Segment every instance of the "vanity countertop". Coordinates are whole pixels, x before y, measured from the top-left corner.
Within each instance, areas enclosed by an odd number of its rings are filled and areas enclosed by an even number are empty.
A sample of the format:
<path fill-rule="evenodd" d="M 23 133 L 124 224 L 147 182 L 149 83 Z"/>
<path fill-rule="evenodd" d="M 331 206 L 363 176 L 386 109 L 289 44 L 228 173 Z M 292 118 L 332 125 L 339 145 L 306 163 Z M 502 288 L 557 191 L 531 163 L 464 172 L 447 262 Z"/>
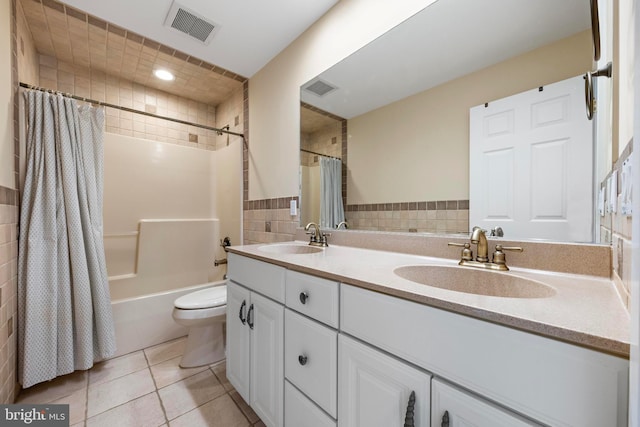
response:
<path fill-rule="evenodd" d="M 469 294 L 423 285 L 400 277 L 393 273 L 395 268 L 408 265 L 430 265 L 457 266 L 457 261 L 447 259 L 333 245 L 317 253 L 303 254 L 287 254 L 267 252 L 259 248 L 265 244 L 228 247 L 230 252 L 279 265 L 289 269 L 318 276 L 480 319 L 629 359 L 630 318 L 611 280 L 605 278 L 582 275 L 550 272 L 513 267 L 509 272 L 495 274 L 510 274 L 542 282 L 556 289 L 556 295 L 545 298 L 509 298 Z M 296 241 L 285 244 L 306 246 L 307 242 Z"/>

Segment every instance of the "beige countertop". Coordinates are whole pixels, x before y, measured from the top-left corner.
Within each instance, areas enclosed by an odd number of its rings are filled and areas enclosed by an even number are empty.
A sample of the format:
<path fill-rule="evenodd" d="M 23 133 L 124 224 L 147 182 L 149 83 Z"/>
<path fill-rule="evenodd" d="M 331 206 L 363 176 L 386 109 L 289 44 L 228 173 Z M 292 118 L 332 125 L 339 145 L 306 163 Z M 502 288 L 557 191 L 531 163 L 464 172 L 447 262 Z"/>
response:
<path fill-rule="evenodd" d="M 611 280 L 600 277 L 511 267 L 511 271 L 495 273 L 513 275 L 541 282 L 551 287 L 556 291 L 555 295 L 544 298 L 510 298 L 470 294 L 420 284 L 397 276 L 393 271 L 398 267 L 410 265 L 428 265 L 457 266 L 457 261 L 448 259 L 333 245 L 317 253 L 305 254 L 287 254 L 268 252 L 260 249 L 262 244 L 230 247 L 230 252 L 279 265 L 289 269 L 334 280 L 423 304 L 514 328 L 629 359 L 629 336 L 630 318 Z M 296 241 L 281 244 L 306 246 L 307 242 Z"/>

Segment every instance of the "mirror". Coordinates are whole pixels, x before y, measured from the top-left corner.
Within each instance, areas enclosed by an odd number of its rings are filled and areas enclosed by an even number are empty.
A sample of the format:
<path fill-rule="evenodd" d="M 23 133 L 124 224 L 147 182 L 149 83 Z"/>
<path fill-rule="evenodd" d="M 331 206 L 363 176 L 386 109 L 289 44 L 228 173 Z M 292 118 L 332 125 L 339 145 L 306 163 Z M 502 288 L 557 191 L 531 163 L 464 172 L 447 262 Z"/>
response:
<path fill-rule="evenodd" d="M 541 91 L 553 83 L 581 75 L 592 68 L 593 47 L 590 26 L 590 5 L 583 0 L 538 0 L 534 2 L 523 0 L 439 0 L 301 86 L 301 223 L 318 222 L 319 193 L 317 181 L 319 159 L 324 156 L 342 158 L 342 195 L 349 229 L 407 232 L 468 233 L 470 194 L 470 108 L 535 89 Z M 595 211 L 595 188 L 599 188 L 598 177 L 588 184 L 592 208 L 585 214 L 590 225 L 588 237 L 572 241 L 596 242 L 601 218 Z M 510 234 L 509 226 L 504 227 L 505 238 L 550 240 L 548 236 Z M 584 97 L 581 86 L 580 111 L 584 117 Z"/>

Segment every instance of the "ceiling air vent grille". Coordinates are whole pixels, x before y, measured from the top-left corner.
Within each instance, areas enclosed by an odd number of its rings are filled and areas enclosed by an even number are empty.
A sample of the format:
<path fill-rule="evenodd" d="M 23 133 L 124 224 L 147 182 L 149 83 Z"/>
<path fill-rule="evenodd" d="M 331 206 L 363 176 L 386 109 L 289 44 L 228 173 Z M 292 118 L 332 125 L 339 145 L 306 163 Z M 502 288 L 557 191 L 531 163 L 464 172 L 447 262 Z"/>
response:
<path fill-rule="evenodd" d="M 192 37 L 206 44 L 211 40 L 218 26 L 218 25 L 205 19 L 205 18 L 182 6 L 175 2 L 174 1 L 164 24 Z"/>
<path fill-rule="evenodd" d="M 337 89 L 338 88 L 326 82 L 318 79 L 312 82 L 303 88 L 307 91 L 319 96 L 323 96 Z"/>

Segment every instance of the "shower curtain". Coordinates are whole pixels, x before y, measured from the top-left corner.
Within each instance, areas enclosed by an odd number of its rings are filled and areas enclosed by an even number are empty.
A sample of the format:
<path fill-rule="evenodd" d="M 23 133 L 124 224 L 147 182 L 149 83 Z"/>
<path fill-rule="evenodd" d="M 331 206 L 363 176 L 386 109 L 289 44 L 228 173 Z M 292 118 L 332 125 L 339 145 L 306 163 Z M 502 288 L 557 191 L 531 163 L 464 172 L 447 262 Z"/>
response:
<path fill-rule="evenodd" d="M 112 356 L 115 352 L 115 337 L 103 245 L 102 206 L 103 171 L 103 133 L 104 109 L 78 105 L 73 99 L 38 91 L 25 91 L 27 130 L 26 173 L 21 205 L 18 265 L 18 380 L 24 388 L 78 370 L 88 370 L 95 362 Z"/>
<path fill-rule="evenodd" d="M 320 226 L 324 228 L 334 228 L 341 222 L 345 220 L 342 196 L 342 164 L 340 159 L 320 157 L 320 192 L 321 196 L 320 209 Z"/>

